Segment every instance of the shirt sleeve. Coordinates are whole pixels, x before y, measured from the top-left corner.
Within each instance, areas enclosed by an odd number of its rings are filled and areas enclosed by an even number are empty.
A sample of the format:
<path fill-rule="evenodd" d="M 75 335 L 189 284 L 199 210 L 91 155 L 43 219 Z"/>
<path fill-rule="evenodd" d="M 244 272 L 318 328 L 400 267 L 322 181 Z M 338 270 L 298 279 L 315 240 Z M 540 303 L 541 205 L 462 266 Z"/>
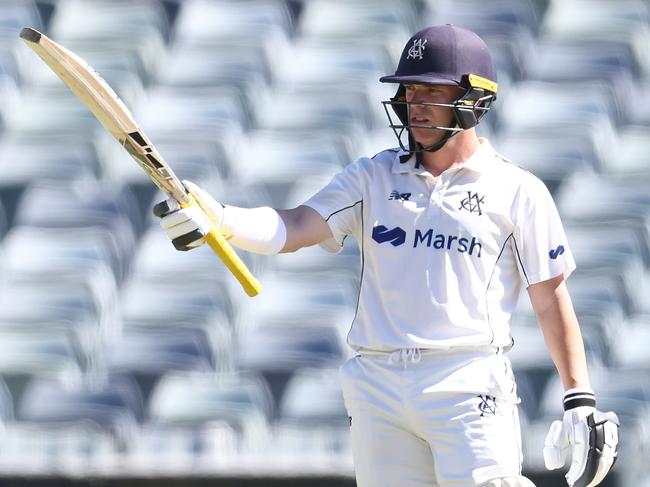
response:
<path fill-rule="evenodd" d="M 330 252 L 339 252 L 347 235 L 360 235 L 361 223 L 361 215 L 363 200 L 363 176 L 362 159 L 346 166 L 341 172 L 336 174 L 328 184 L 305 202 L 303 204 L 316 210 L 327 222 L 334 237 L 319 244 L 321 247 Z"/>
<path fill-rule="evenodd" d="M 518 258 L 518 265 L 521 276 L 527 286 L 553 278 L 562 274 L 567 278 L 576 267 L 558 211 L 550 193 L 542 181 L 532 176 L 523 182 L 520 191 L 513 234 L 516 254 Z"/>

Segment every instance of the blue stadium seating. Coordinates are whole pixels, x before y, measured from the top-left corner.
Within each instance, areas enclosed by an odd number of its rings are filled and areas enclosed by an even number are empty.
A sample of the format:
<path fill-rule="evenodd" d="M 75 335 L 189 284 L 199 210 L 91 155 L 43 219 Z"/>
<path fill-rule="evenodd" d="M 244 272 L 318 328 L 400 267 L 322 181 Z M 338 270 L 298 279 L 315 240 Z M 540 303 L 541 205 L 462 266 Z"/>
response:
<path fill-rule="evenodd" d="M 241 251 L 241 256 L 266 286 L 252 303 L 208 248 L 177 253 L 161 232 L 150 208 L 165 197 L 49 70 L 17 38 L 22 26 L 39 28 L 89 61 L 119 94 L 180 177 L 195 181 L 225 202 L 237 205 L 290 207 L 300 204 L 354 158 L 397 145 L 379 101 L 394 95 L 394 86 L 380 85 L 376 79 L 393 68 L 410 33 L 431 23 L 450 23 L 474 29 L 485 38 L 495 56 L 500 84 L 499 99 L 479 130 L 506 157 L 542 178 L 554 196 L 579 268 L 567 282 L 581 323 L 594 384 L 603 408 L 614 408 L 624 421 L 620 486 L 639 485 L 637 478 L 648 478 L 650 399 L 648 388 L 650 315 L 650 10 L 647 0 L 336 0 L 130 0 L 127 5 L 107 0 L 1 0 L 0 5 L 0 419 L 0 468 L 56 470 L 61 463 L 83 469 L 117 464 L 140 471 L 191 472 L 192 466 L 217 464 L 226 471 L 252 458 L 271 469 L 276 458 L 296 471 L 315 465 L 351 466 L 347 419 L 338 389 L 337 366 L 351 354 L 344 341 L 358 298 L 359 248 L 351 241 L 334 257 L 316 246 L 293 254 L 266 258 Z M 562 388 L 524 292 L 512 322 L 515 346 L 509 355 L 518 381 L 527 470 L 542 472 L 541 446 L 550 421 L 560 418 Z"/>

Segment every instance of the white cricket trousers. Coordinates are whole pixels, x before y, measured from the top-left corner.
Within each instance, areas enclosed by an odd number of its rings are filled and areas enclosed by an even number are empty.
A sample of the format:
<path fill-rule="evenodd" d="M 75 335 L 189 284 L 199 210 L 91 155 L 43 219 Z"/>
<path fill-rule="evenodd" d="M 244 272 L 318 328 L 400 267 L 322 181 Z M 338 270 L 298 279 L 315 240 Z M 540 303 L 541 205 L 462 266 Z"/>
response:
<path fill-rule="evenodd" d="M 348 360 L 340 369 L 341 386 L 350 421 L 351 439 L 357 483 L 358 487 L 473 487 L 485 485 L 491 480 L 521 476 L 522 458 L 516 388 L 509 360 L 493 347 L 478 351 L 446 352 L 411 349 L 387 353 L 364 353 Z"/>

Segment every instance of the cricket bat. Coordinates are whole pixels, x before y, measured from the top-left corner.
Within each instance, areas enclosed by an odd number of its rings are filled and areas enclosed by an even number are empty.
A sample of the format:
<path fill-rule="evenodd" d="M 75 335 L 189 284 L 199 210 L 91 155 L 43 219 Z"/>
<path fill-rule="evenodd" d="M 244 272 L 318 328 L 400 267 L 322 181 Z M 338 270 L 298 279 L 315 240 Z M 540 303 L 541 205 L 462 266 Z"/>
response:
<path fill-rule="evenodd" d="M 175 198 L 182 207 L 188 207 L 196 202 L 201 206 L 200 199 L 186 191 L 185 187 L 140 128 L 130 112 L 118 96 L 99 74 L 81 58 L 33 28 L 23 28 L 19 36 L 58 76 L 67 86 L 88 108 L 111 135 L 118 141 L 164 193 Z M 206 237 L 206 241 L 240 283 L 247 294 L 252 297 L 260 293 L 261 285 L 252 274 L 230 245 L 218 231 L 213 221 L 213 228 Z"/>

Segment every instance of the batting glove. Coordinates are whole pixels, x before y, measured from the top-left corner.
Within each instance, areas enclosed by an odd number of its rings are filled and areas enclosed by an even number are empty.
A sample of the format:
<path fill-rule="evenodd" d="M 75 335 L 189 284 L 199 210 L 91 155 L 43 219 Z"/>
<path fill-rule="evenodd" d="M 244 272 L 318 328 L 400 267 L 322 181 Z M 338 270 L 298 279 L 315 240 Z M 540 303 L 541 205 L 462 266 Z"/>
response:
<path fill-rule="evenodd" d="M 617 456 L 619 419 L 614 412 L 603 413 L 596 410 L 595 394 L 589 389 L 569 389 L 564 396 L 564 411 L 563 421 L 553 421 L 546 439 L 543 452 L 546 469 L 553 470 L 563 467 L 570 452 L 571 456 L 571 465 L 565 477 L 570 487 L 594 487 L 602 481 L 614 464 Z"/>
<path fill-rule="evenodd" d="M 186 208 L 182 208 L 176 199 L 172 197 L 155 205 L 153 209 L 154 215 L 160 218 L 160 224 L 176 249 L 182 251 L 190 250 L 203 244 L 206 236 L 214 224 L 218 230 L 223 220 L 223 206 L 212 198 L 209 194 L 190 181 L 182 181 L 190 194 L 195 198 L 196 202 Z"/>

